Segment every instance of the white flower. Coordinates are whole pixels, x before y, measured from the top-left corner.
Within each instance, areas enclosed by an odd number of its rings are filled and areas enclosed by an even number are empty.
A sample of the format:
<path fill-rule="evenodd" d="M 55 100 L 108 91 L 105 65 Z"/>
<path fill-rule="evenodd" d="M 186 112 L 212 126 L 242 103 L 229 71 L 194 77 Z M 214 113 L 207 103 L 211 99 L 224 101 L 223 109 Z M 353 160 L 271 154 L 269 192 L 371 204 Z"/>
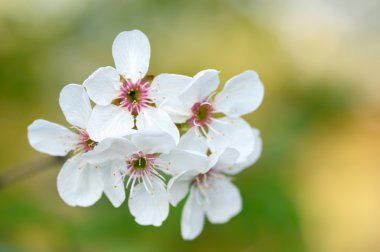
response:
<path fill-rule="evenodd" d="M 173 174 L 180 173 L 186 170 L 197 168 L 200 171 L 205 171 L 209 164 L 209 160 L 207 156 L 202 154 L 207 146 L 196 141 L 192 143 L 188 142 L 189 137 L 182 138 L 178 147 L 172 137 L 166 133 L 162 133 L 142 131 L 139 131 L 128 138 L 109 138 L 99 143 L 96 149 L 88 155 L 90 162 L 106 162 L 112 160 L 119 163 L 118 170 L 122 170 L 126 181 L 126 188 L 130 187 L 130 194 L 128 203 L 131 214 L 135 217 L 135 221 L 141 225 L 149 225 L 160 226 L 167 217 L 169 210 L 169 201 L 164 178 L 163 173 Z"/>
<path fill-rule="evenodd" d="M 116 67 L 116 69 L 110 66 L 99 68 L 83 83 L 91 99 L 97 104 L 90 119 L 88 131 L 93 139 L 100 141 L 108 137 L 121 137 L 135 133 L 134 126 L 139 130 L 142 129 L 159 129 L 171 135 L 177 143 L 179 139 L 179 134 L 178 130 L 168 114 L 165 111 L 155 107 L 155 101 L 165 95 L 178 95 L 185 87 L 183 82 L 190 78 L 174 75 L 169 75 L 176 80 L 174 84 L 170 82 L 166 85 L 162 86 L 153 85 L 151 82 L 151 76 L 145 76 L 148 70 L 150 57 L 150 45 L 148 39 L 145 34 L 138 30 L 134 30 L 120 33 L 114 41 L 112 48 L 112 52 Z"/>
<path fill-rule="evenodd" d="M 116 208 L 125 200 L 125 194 L 121 179 L 117 180 L 112 174 L 117 172 L 113 162 L 106 166 L 100 165 L 91 165 L 86 162 L 85 158 L 87 154 L 92 152 L 96 147 L 97 143 L 90 138 L 86 130 L 92 109 L 89 99 L 83 87 L 75 84 L 69 84 L 61 90 L 59 102 L 62 110 L 68 122 L 74 126 L 72 131 L 60 125 L 43 120 L 37 120 L 28 127 L 28 139 L 32 147 L 41 152 L 54 156 L 66 156 L 69 152 L 73 152 L 74 156 L 65 162 L 58 176 L 57 184 L 59 193 L 62 199 L 68 204 L 72 206 L 89 206 L 95 203 L 101 196 L 104 192 Z"/>
<path fill-rule="evenodd" d="M 158 107 L 167 111 L 176 123 L 186 123 L 191 127 L 196 128 L 197 134 L 201 134 L 207 137 L 208 143 L 212 152 L 218 151 L 227 148 L 233 148 L 239 151 L 238 163 L 246 160 L 254 148 L 254 136 L 248 123 L 239 117 L 257 109 L 263 100 L 264 92 L 264 88 L 257 74 L 253 71 L 246 71 L 228 80 L 223 90 L 216 95 L 214 99 L 212 97 L 219 83 L 218 71 L 214 70 L 204 70 L 195 75 L 192 79 L 187 79 L 186 88 L 179 96 L 167 94 L 164 100 L 157 101 Z M 164 86 L 176 81 L 166 74 L 164 79 L 159 75 L 155 79 L 161 79 L 160 84 Z"/>
<path fill-rule="evenodd" d="M 215 153 L 210 156 L 213 160 L 208 171 L 203 173 L 196 170 L 191 170 L 185 171 L 171 179 L 168 184 L 169 199 L 171 204 L 175 206 L 183 199 L 190 189 L 188 198 L 183 209 L 181 221 L 181 233 L 183 238 L 187 240 L 191 240 L 197 237 L 203 230 L 205 216 L 212 224 L 219 224 L 227 222 L 241 211 L 242 203 L 240 193 L 236 186 L 231 183 L 229 175 L 235 174 L 253 164 L 257 160 L 261 153 L 261 140 L 258 131 L 254 129 L 255 140 L 257 143 L 255 148 L 250 155 L 250 159 L 243 162 L 236 162 L 240 153 L 234 149 L 228 148 L 221 153 Z"/>

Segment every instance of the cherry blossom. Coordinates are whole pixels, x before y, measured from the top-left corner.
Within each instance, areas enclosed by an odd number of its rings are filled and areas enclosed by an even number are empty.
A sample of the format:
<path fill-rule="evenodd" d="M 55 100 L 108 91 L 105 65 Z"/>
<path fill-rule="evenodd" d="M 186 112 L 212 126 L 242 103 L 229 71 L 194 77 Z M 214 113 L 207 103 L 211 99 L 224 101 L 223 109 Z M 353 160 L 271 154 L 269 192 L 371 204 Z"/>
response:
<path fill-rule="evenodd" d="M 256 110 L 262 102 L 264 94 L 264 88 L 256 72 L 252 71 L 246 71 L 228 80 L 221 92 L 215 93 L 219 83 L 219 72 L 215 70 L 209 69 L 200 72 L 190 79 L 187 79 L 186 89 L 179 95 L 167 95 L 164 101 L 158 103 L 158 107 L 167 111 L 176 123 L 185 123 L 190 127 L 196 129 L 197 134 L 202 135 L 207 138 L 208 144 L 212 152 L 218 151 L 227 148 L 233 148 L 239 151 L 238 161 L 241 162 L 248 158 L 254 147 L 254 135 L 251 130 L 250 126 L 241 116 Z M 162 85 L 168 85 L 175 80 L 170 80 L 170 76 L 166 76 L 166 78 L 159 83 Z"/>
<path fill-rule="evenodd" d="M 32 147 L 41 152 L 54 156 L 67 156 L 70 152 L 74 155 L 66 161 L 59 173 L 57 181 L 58 191 L 62 199 L 68 204 L 72 206 L 89 206 L 98 201 L 102 194 L 104 192 L 114 206 L 118 208 L 124 200 L 125 194 L 121 179 L 119 183 L 112 174 L 116 173 L 113 163 L 104 166 L 101 164 L 94 165 L 90 164 L 86 161 L 86 156 L 93 151 L 97 147 L 98 143 L 90 138 L 87 129 L 88 122 L 92 111 L 90 101 L 82 85 L 70 84 L 63 88 L 60 94 L 59 102 L 62 110 L 68 122 L 73 125 L 71 130 L 58 124 L 39 119 L 33 122 L 28 128 L 28 140 Z"/>
<path fill-rule="evenodd" d="M 210 158 L 212 159 L 208 170 L 204 172 L 197 170 L 187 170 L 176 176 L 171 179 L 168 184 L 169 197 L 171 204 L 175 206 L 190 192 L 182 212 L 181 227 L 181 233 L 183 238 L 187 240 L 191 240 L 197 237 L 203 231 L 205 216 L 212 224 L 219 224 L 227 222 L 241 211 L 242 207 L 242 201 L 240 193 L 238 189 L 231 181 L 231 175 L 236 174 L 255 163 L 261 154 L 262 148 L 261 139 L 257 130 L 253 129 L 253 133 L 255 136 L 256 146 L 249 158 L 243 162 L 237 162 L 239 156 L 239 152 L 233 148 L 228 148 L 221 152 L 212 154 Z"/>
<path fill-rule="evenodd" d="M 116 65 L 116 69 L 109 66 L 99 68 L 83 83 L 90 97 L 96 104 L 89 122 L 89 133 L 93 139 L 100 141 L 109 137 L 120 137 L 132 134 L 138 129 L 142 129 L 161 130 L 171 135 L 177 143 L 179 139 L 179 133 L 175 125 L 168 114 L 163 110 L 155 106 L 155 102 L 163 95 L 168 94 L 175 95 L 184 88 L 182 79 L 188 79 L 179 77 L 175 87 L 171 88 L 170 83 L 163 88 L 152 85 L 152 76 L 146 76 L 149 67 L 150 55 L 150 46 L 149 41 L 145 34 L 137 30 L 133 30 L 120 33 L 114 40 L 112 48 L 112 54 Z M 174 74 L 169 76 L 176 78 Z"/>

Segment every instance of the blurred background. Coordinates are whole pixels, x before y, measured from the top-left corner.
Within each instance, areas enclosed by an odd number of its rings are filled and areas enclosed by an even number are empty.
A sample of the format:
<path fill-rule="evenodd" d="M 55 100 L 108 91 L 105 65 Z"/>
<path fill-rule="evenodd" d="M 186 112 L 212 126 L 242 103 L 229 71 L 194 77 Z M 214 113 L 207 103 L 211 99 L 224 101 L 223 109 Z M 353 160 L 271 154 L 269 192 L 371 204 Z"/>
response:
<path fill-rule="evenodd" d="M 220 69 L 222 82 L 248 69 L 257 70 L 265 86 L 266 96 L 259 110 L 245 118 L 261 131 L 264 142 L 264 152 L 258 163 L 237 176 L 234 181 L 241 191 L 244 207 L 240 214 L 224 225 L 206 225 L 203 234 L 194 241 L 184 242 L 180 235 L 180 218 L 182 207 L 172 208 L 169 217 L 160 228 L 138 226 L 129 213 L 127 203 L 115 210 L 104 196 L 93 208 L 72 208 L 64 204 L 57 194 L 56 182 L 59 166 L 52 167 L 34 176 L 0 190 L 0 251 L 194 251 L 321 252 L 380 252 L 380 2 L 375 0 L 308 0 L 271 1 L 257 0 L 192 1 L 178 0 L 140 1 L 40 0 L 0 0 L 0 172 L 19 164 L 27 164 L 48 157 L 33 150 L 27 142 L 26 128 L 34 119 L 41 118 L 67 125 L 58 105 L 58 95 L 64 84 L 81 83 L 99 66 L 114 65 L 111 53 L 111 45 L 116 35 L 123 30 L 140 29 L 150 38 L 152 50 L 150 75 L 166 72 L 193 75 L 206 68 Z"/>

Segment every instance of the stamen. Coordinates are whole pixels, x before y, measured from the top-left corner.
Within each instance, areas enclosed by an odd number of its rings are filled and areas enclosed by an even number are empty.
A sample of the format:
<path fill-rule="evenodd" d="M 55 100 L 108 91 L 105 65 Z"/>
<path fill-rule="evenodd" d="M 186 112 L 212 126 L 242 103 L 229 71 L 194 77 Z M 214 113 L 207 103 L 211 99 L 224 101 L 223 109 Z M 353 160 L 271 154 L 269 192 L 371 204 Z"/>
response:
<path fill-rule="evenodd" d="M 206 131 L 203 127 L 198 127 L 206 138 L 208 138 L 209 137 Z"/>
<path fill-rule="evenodd" d="M 153 172 L 155 176 L 162 180 L 162 181 L 166 181 L 166 179 L 160 174 L 155 170 Z"/>
<path fill-rule="evenodd" d="M 153 187 L 153 186 L 149 178 L 149 176 L 145 176 L 145 178 L 148 182 L 148 184 L 149 184 L 152 189 Z"/>
<path fill-rule="evenodd" d="M 201 195 L 205 199 L 208 204 L 210 200 L 208 195 L 207 193 L 207 189 L 211 187 L 214 179 L 217 178 L 219 173 L 217 173 L 215 168 L 211 168 L 209 171 L 203 174 L 200 174 L 192 180 L 192 185 L 198 189 Z M 204 200 L 198 199 L 201 204 L 203 201 Z"/>
<path fill-rule="evenodd" d="M 165 181 L 165 179 L 157 170 L 159 166 L 156 159 L 154 154 L 146 154 L 139 152 L 130 156 L 126 163 L 127 163 L 127 172 L 130 174 L 127 182 L 126 189 L 131 182 L 130 197 L 132 197 L 135 184 L 138 183 L 142 183 L 146 191 L 151 194 L 153 188 L 153 184 L 151 180 L 155 177 L 161 181 Z"/>
<path fill-rule="evenodd" d="M 119 105 L 125 108 L 131 112 L 131 113 L 136 115 L 140 113 L 141 109 L 146 107 L 151 106 L 152 101 L 150 97 L 150 82 L 141 79 L 134 83 L 129 80 L 123 80 L 123 84 L 120 90 L 120 94 L 118 98 Z"/>
<path fill-rule="evenodd" d="M 198 102 L 193 105 L 191 109 L 192 113 L 191 117 L 188 121 L 189 126 L 192 127 L 196 126 L 197 127 L 202 127 L 206 126 L 211 122 L 212 116 L 213 108 L 212 104 L 208 101 L 204 101 L 202 102 Z"/>
<path fill-rule="evenodd" d="M 90 139 L 89 135 L 87 131 L 83 129 L 79 129 L 79 140 L 77 145 L 74 151 L 76 154 L 79 153 L 85 153 L 90 151 L 94 149 L 94 148 L 98 143 Z"/>
<path fill-rule="evenodd" d="M 142 177 L 142 181 L 143 185 L 148 193 L 151 194 L 153 194 L 151 192 L 148 188 L 146 183 L 144 177 Z"/>
<path fill-rule="evenodd" d="M 134 187 L 137 177 L 136 176 L 132 176 L 134 177 L 132 183 L 130 191 L 130 197 L 131 199 L 133 195 L 133 191 Z"/>
<path fill-rule="evenodd" d="M 126 184 L 126 188 L 128 188 L 129 184 L 131 181 L 133 177 L 134 176 L 130 175 Z"/>

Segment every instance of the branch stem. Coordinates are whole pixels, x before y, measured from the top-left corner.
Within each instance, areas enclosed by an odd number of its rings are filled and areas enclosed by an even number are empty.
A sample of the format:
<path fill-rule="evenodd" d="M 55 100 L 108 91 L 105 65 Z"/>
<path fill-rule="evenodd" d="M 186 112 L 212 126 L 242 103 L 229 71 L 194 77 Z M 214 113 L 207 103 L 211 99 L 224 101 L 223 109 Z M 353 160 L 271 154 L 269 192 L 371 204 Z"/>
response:
<path fill-rule="evenodd" d="M 21 180 L 28 178 L 56 165 L 61 164 L 66 160 L 62 157 L 50 157 L 46 158 L 19 165 L 1 172 L 0 173 L 0 190 L 4 188 Z"/>

